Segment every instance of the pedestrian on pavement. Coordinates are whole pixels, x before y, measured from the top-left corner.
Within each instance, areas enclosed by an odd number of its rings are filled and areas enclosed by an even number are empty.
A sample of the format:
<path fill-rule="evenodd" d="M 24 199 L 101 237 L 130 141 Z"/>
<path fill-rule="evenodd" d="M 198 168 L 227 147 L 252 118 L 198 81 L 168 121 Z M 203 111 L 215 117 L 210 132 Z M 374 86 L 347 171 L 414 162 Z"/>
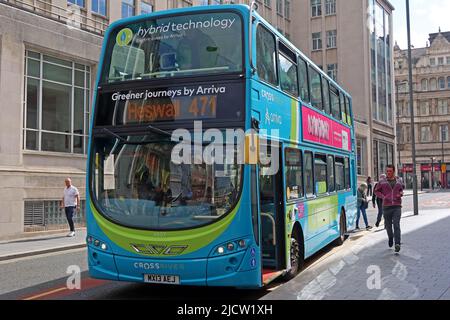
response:
<path fill-rule="evenodd" d="M 381 198 L 377 197 L 375 193 L 373 193 L 372 200 L 373 208 L 378 208 L 378 212 L 377 219 L 375 226 L 378 228 L 381 222 L 383 215 L 383 201 Z M 375 190 L 380 182 L 386 180 L 386 175 L 384 174 L 382 174 L 379 179 L 379 181 L 375 184 L 374 189 Z"/>
<path fill-rule="evenodd" d="M 398 253 L 401 248 L 401 232 L 400 225 L 403 194 L 405 187 L 402 179 L 395 175 L 395 166 L 389 164 L 386 169 L 386 180 L 380 181 L 374 191 L 377 197 L 383 199 L 383 213 L 385 221 L 385 227 L 387 231 L 389 243 L 391 249 L 395 241 L 395 252 Z"/>
<path fill-rule="evenodd" d="M 366 228 L 368 230 L 373 229 L 371 228 L 373 227 L 369 226 L 367 217 L 366 210 L 368 207 L 368 202 L 366 194 L 367 187 L 367 183 L 362 183 L 358 189 L 357 192 L 357 215 L 356 226 L 356 230 L 359 230 L 359 222 L 361 213 L 362 213 Z"/>
<path fill-rule="evenodd" d="M 368 190 L 367 192 L 367 196 L 371 196 L 373 195 L 372 188 L 372 178 L 369 176 L 366 181 L 367 183 Z"/>
<path fill-rule="evenodd" d="M 62 199 L 61 205 L 60 207 L 65 209 L 66 216 L 70 229 L 70 233 L 66 236 L 71 237 L 75 237 L 75 229 L 74 225 L 73 218 L 74 213 L 80 209 L 80 198 L 78 189 L 72 185 L 72 182 L 70 178 L 66 178 L 65 181 L 66 188 L 64 190 L 64 195 Z"/>

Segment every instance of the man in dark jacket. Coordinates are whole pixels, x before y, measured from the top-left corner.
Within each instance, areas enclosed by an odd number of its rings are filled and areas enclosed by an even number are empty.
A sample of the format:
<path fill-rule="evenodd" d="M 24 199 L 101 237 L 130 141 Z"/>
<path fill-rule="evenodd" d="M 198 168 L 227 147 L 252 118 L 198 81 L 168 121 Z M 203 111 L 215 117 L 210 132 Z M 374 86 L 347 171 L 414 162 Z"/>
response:
<path fill-rule="evenodd" d="M 373 209 L 374 208 L 378 207 L 378 213 L 376 223 L 376 227 L 379 227 L 381 220 L 383 216 L 383 201 L 381 198 L 377 197 L 375 193 L 373 193 L 372 198 Z M 384 174 L 382 174 L 379 179 L 379 182 L 376 183 L 374 187 L 374 191 L 378 184 L 381 180 L 382 181 L 386 180 L 386 175 Z"/>
<path fill-rule="evenodd" d="M 385 221 L 385 228 L 386 228 L 389 240 L 389 247 L 393 246 L 395 240 L 395 252 L 398 253 L 401 248 L 401 238 L 400 221 L 401 217 L 402 201 L 404 186 L 402 179 L 395 175 L 395 166 L 389 165 L 386 170 L 387 179 L 383 181 L 380 181 L 374 191 L 377 197 L 383 199 L 383 213 Z"/>

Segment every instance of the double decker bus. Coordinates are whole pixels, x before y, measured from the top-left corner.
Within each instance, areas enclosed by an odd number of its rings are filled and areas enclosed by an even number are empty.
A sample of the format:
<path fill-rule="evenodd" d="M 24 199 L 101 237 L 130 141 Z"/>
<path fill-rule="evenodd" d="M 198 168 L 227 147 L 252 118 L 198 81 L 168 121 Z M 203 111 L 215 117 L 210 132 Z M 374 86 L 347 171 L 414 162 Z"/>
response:
<path fill-rule="evenodd" d="M 201 286 L 227 286 L 243 288 L 263 287 L 278 277 L 292 278 L 300 272 L 306 259 L 333 242 L 340 245 L 353 227 L 356 214 L 355 142 L 350 95 L 320 69 L 256 12 L 255 7 L 235 4 L 177 9 L 124 19 L 113 23 L 106 32 L 98 70 L 89 143 L 87 186 L 87 238 L 90 277 L 121 281 Z M 251 131 L 242 144 L 227 145 L 226 152 L 213 151 L 213 162 L 198 157 L 231 130 Z M 196 141 L 195 136 L 203 137 L 212 131 L 210 144 Z M 176 154 L 187 161 L 174 161 Z M 263 154 L 273 162 L 262 162 Z M 187 149 L 179 148 L 182 139 Z M 237 161 L 244 150 L 243 162 Z"/>

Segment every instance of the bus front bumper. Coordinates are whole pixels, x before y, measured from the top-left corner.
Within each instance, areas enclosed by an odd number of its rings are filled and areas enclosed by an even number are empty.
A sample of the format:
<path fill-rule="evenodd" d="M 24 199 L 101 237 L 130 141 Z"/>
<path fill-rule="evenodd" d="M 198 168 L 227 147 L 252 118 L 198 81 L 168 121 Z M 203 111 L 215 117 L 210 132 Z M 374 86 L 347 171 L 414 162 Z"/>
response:
<path fill-rule="evenodd" d="M 258 271 L 257 263 L 251 253 L 250 248 L 245 251 L 238 252 L 222 256 L 197 259 L 181 260 L 140 258 L 115 255 L 88 246 L 88 253 L 89 273 L 92 278 L 131 282 L 144 282 L 144 275 L 172 275 L 179 276 L 179 285 L 198 286 L 224 286 L 244 288 L 256 288 L 261 286 L 261 277 Z"/>

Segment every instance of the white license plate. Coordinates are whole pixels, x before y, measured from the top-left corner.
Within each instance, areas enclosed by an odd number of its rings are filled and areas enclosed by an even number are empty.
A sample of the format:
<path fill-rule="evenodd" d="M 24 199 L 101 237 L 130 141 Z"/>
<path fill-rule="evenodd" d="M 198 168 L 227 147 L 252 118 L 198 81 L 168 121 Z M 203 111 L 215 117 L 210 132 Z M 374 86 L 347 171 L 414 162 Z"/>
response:
<path fill-rule="evenodd" d="M 173 284 L 180 284 L 180 278 L 179 276 L 171 275 L 164 275 L 148 274 L 144 274 L 144 282 L 149 283 L 154 283 Z"/>

